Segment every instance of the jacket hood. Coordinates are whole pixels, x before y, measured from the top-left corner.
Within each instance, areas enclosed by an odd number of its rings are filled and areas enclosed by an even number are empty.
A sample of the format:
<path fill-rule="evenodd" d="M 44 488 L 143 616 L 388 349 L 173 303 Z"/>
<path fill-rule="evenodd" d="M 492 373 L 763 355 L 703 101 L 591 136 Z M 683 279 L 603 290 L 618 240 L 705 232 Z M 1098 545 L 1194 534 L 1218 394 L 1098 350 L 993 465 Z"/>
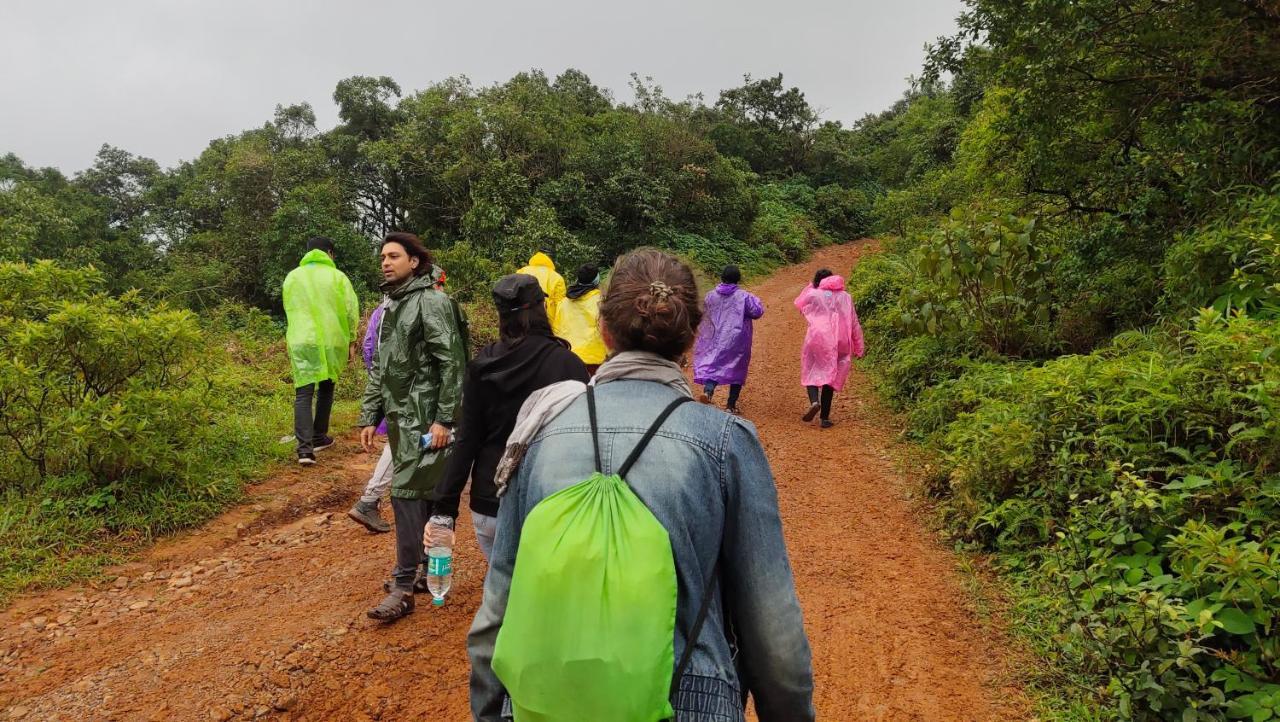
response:
<path fill-rule="evenodd" d="M 513 345 L 501 340 L 482 348 L 471 365 L 471 372 L 477 380 L 495 384 L 501 391 L 510 392 L 525 387 L 538 373 L 543 359 L 557 348 L 567 348 L 566 344 L 557 338 L 539 334 L 530 335 Z"/>
<path fill-rule="evenodd" d="M 716 287 L 715 291 L 722 295 L 731 295 L 738 290 L 739 286 L 738 284 L 721 283 Z"/>
<path fill-rule="evenodd" d="M 419 276 L 413 276 L 395 287 L 384 282 L 379 288 L 391 299 L 399 299 L 411 293 L 421 290 L 432 288 L 435 283 L 431 277 L 432 274 L 426 274 Z"/>
<path fill-rule="evenodd" d="M 314 249 L 307 252 L 302 258 L 299 263 L 300 267 L 305 265 L 316 264 L 325 265 L 336 268 L 334 261 L 327 252 L 319 249 Z"/>
<path fill-rule="evenodd" d="M 555 271 L 555 266 L 551 258 L 544 253 L 540 252 L 536 252 L 529 260 L 528 265 L 545 267 Z"/>
<path fill-rule="evenodd" d="M 568 287 L 567 294 L 567 298 L 575 300 L 589 294 L 593 291 L 598 291 L 599 283 L 592 283 L 584 284 L 576 283 Z"/>
<path fill-rule="evenodd" d="M 838 275 L 833 275 L 826 278 L 821 281 L 819 287 L 821 290 L 834 291 L 843 291 L 845 288 L 845 281 L 843 277 Z"/>

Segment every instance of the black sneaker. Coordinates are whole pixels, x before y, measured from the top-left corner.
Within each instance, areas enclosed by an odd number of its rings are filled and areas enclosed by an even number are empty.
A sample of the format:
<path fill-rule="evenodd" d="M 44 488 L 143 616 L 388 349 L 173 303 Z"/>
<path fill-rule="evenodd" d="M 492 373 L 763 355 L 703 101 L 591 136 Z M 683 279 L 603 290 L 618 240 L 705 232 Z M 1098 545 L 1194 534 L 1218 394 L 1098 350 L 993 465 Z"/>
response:
<path fill-rule="evenodd" d="M 304 466 L 310 466 L 316 464 L 316 459 L 314 454 L 309 452 L 298 453 L 297 463 Z"/>
<path fill-rule="evenodd" d="M 813 402 L 802 416 L 802 420 L 805 422 L 809 422 L 813 420 L 815 416 L 817 416 L 821 408 L 820 404 L 817 402 Z"/>
<path fill-rule="evenodd" d="M 820 425 L 822 429 L 826 429 L 830 428 L 834 426 L 834 422 L 828 419 L 822 419 Z"/>
<path fill-rule="evenodd" d="M 328 448 L 334 445 L 335 441 L 334 438 L 326 435 L 318 438 L 313 443 L 313 451 L 320 451 Z"/>

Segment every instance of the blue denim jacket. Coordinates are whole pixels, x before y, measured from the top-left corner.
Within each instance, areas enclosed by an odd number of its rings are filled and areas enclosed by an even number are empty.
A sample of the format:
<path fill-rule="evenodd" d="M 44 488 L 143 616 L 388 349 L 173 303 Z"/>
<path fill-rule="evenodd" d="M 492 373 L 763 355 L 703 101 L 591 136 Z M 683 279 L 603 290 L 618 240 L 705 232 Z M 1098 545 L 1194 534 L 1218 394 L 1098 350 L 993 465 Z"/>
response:
<path fill-rule="evenodd" d="M 679 722 L 742 722 L 744 697 L 751 692 L 760 722 L 803 722 L 814 719 L 811 658 L 783 536 L 773 478 L 753 425 L 707 406 L 686 402 L 671 415 L 628 474 L 628 483 L 669 532 L 677 571 L 679 595 L 674 645 L 675 660 L 682 655 L 718 552 L 722 554 L 716 595 L 673 703 Z M 582 396 L 542 430 L 534 440 L 500 507 L 497 533 L 482 602 L 469 635 L 472 710 L 477 721 L 499 722 L 505 690 L 490 668 L 494 644 L 502 622 L 523 521 L 539 500 L 587 478 L 595 468 L 586 399 Z M 604 472 L 614 471 L 677 392 L 657 382 L 619 380 L 601 384 L 596 391 Z"/>

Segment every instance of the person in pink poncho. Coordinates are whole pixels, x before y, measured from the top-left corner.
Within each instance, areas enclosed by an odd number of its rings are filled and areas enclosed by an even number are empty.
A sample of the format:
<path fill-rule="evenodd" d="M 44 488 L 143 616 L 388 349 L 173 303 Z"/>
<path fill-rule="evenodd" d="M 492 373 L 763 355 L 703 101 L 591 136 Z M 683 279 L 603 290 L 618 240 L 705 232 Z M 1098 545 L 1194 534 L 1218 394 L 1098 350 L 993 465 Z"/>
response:
<path fill-rule="evenodd" d="M 810 405 L 801 418 L 808 423 L 820 414 L 822 428 L 831 428 L 830 411 L 834 393 L 841 390 L 849 374 L 853 357 L 861 358 L 864 354 L 864 339 L 853 302 L 845 288 L 844 279 L 825 268 L 816 272 L 812 285 L 806 287 L 794 302 L 807 321 L 808 327 L 801 354 L 801 382 L 806 388 Z"/>

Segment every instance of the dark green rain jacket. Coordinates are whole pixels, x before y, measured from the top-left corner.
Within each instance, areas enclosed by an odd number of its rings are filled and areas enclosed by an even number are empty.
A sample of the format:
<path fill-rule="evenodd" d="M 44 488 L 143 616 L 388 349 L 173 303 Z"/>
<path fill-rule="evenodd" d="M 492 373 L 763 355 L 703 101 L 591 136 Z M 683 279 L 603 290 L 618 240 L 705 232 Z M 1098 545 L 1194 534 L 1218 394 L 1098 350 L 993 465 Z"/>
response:
<path fill-rule="evenodd" d="M 435 421 L 450 426 L 460 415 L 462 379 L 468 358 L 466 321 L 456 303 L 442 291 L 433 286 L 431 274 L 411 278 L 399 286 L 386 291 L 389 301 L 380 326 L 378 346 L 362 402 L 359 426 L 375 426 L 385 417 L 393 456 L 392 497 L 417 499 L 428 498 L 445 469 L 448 451 L 421 450 L 420 439 Z"/>

